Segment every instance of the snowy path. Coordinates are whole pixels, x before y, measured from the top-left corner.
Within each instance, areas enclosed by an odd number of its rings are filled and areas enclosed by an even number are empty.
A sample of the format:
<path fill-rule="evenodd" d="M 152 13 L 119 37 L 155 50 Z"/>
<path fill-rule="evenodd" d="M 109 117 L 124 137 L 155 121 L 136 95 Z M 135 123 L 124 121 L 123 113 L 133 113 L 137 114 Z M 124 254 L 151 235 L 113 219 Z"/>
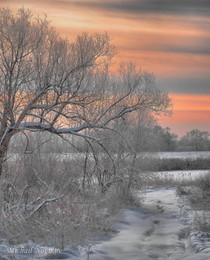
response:
<path fill-rule="evenodd" d="M 210 260 L 210 253 L 195 253 L 192 248 L 189 250 L 189 242 L 184 233 L 186 226 L 182 225 L 179 220 L 180 210 L 178 203 L 178 199 L 173 189 L 163 189 L 161 190 L 152 190 L 148 191 L 144 204 L 144 210 L 125 210 L 124 215 L 124 220 L 118 225 L 120 232 L 114 237 L 108 241 L 94 245 L 91 249 L 91 253 L 89 256 L 89 260 L 150 260 L 154 259 L 163 260 L 181 260 L 179 259 L 188 260 Z M 87 260 L 87 256 L 78 258 L 82 260 Z"/>
<path fill-rule="evenodd" d="M 80 249 L 75 251 L 70 249 L 57 254 L 49 255 L 44 258 L 26 255 L 14 255 L 10 257 L 7 253 L 4 258 L 0 254 L 0 259 L 30 260 L 41 259 L 55 259 L 84 260 L 171 260 L 210 260 L 210 236 L 199 232 L 195 232 L 189 228 L 190 215 L 180 206 L 179 199 L 176 195 L 175 189 L 170 188 L 152 189 L 146 191 L 146 196 L 141 209 L 124 209 L 124 218 L 115 226 L 119 231 L 109 240 L 105 241 L 99 240 L 91 246 L 88 257 L 84 247 L 80 247 Z"/>

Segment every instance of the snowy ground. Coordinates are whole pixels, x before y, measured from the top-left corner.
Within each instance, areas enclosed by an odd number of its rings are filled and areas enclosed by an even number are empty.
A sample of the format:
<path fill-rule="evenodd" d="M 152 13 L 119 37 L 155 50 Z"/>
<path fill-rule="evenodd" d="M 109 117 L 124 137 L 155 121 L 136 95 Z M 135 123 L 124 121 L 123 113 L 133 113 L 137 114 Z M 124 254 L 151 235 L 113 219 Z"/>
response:
<path fill-rule="evenodd" d="M 153 188 L 145 190 L 145 198 L 140 209 L 124 209 L 121 219 L 116 225 L 117 233 L 113 234 L 112 238 L 102 238 L 98 237 L 84 245 L 74 248 L 68 246 L 64 252 L 58 252 L 59 250 L 51 248 L 46 248 L 36 245 L 30 243 L 13 248 L 5 244 L 0 244 L 0 259 L 16 259 L 20 260 L 29 259 L 62 259 L 85 260 L 151 260 L 155 259 L 160 260 L 210 260 L 210 234 L 195 231 L 193 227 L 193 212 L 185 205 L 183 200 L 177 196 L 175 188 L 172 187 L 160 188 Z M 184 175 L 186 179 L 192 175 L 197 177 L 207 172 L 205 171 L 197 171 L 193 173 L 191 171 L 183 172 L 170 172 L 171 177 L 176 179 L 182 180 Z"/>
<path fill-rule="evenodd" d="M 154 177 L 157 177 L 161 179 L 170 180 L 170 179 L 176 181 L 176 182 L 191 181 L 198 179 L 201 177 L 207 175 L 205 174 L 210 174 L 210 170 L 185 170 L 181 171 L 168 171 L 153 172 L 151 179 L 154 175 Z"/>
<path fill-rule="evenodd" d="M 145 157 L 149 157 L 153 156 L 154 158 L 167 159 L 173 159 L 177 158 L 182 159 L 187 159 L 206 158 L 210 158 L 210 151 L 201 151 L 195 152 L 162 152 L 150 153 L 140 154 L 139 156 L 140 158 Z M 61 153 L 63 154 L 57 153 L 46 153 L 42 155 L 49 156 L 55 158 L 59 161 L 67 161 L 75 159 L 83 159 L 86 157 L 86 153 Z M 14 162 L 22 159 L 22 155 L 21 157 L 20 154 L 16 153 L 12 153 L 8 155 L 8 161 Z M 93 155 L 90 152 L 89 157 L 89 159 L 94 159 Z"/>
<path fill-rule="evenodd" d="M 205 238 L 205 246 L 203 241 L 199 241 L 199 232 L 192 232 L 191 227 L 191 218 L 189 213 L 185 212 L 182 207 L 176 194 L 175 189 L 171 188 L 167 188 L 165 189 L 155 189 L 147 190 L 146 197 L 141 210 L 133 209 L 128 209 L 124 210 L 124 220 L 118 224 L 119 233 L 110 240 L 92 246 L 89 260 L 126 260 L 130 259 L 135 260 L 149 260 L 156 259 L 163 260 L 167 259 L 176 260 L 192 260 L 194 259 L 199 260 L 210 259 L 210 244 L 208 244 L 208 237 Z M 87 254 L 82 257 L 76 258 L 75 259 L 87 260 Z"/>
<path fill-rule="evenodd" d="M 210 158 L 210 151 L 193 151 L 191 152 L 158 152 L 153 154 L 154 157 L 157 157 L 163 159 L 173 159 L 177 158 L 181 159 L 185 159 L 189 158 L 193 159 L 200 158 Z"/>
<path fill-rule="evenodd" d="M 210 260 L 210 237 L 200 232 L 196 232 L 191 228 L 192 217 L 189 211 L 184 209 L 183 205 L 176 193 L 175 188 L 169 188 L 153 189 L 155 188 L 146 190 L 146 195 L 141 209 L 124 209 L 122 219 L 117 223 L 116 228 L 119 231 L 110 239 L 97 239 L 93 242 L 89 241 L 89 257 L 87 253 L 88 244 L 79 247 L 74 250 L 70 247 L 65 251 L 55 254 L 47 254 L 49 251 L 56 253 L 56 249 L 45 248 L 31 244 L 23 245 L 12 249 L 6 245 L 0 245 L 0 259 L 58 259 L 91 260 L 151 260 L 155 259 L 162 260 Z M 32 252 L 29 247 L 34 247 Z M 40 254 L 44 252 L 45 254 Z"/>

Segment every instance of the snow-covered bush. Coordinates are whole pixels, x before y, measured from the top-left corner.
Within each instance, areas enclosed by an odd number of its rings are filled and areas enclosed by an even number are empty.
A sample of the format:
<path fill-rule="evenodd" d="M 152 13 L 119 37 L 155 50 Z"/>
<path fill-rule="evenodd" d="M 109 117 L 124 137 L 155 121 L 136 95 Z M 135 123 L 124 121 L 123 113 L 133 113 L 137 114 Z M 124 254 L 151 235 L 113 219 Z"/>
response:
<path fill-rule="evenodd" d="M 189 203 L 191 207 L 194 212 L 194 223 L 195 227 L 205 232 L 210 232 L 210 172 L 204 175 L 205 176 L 200 177 L 192 183 L 190 187 L 188 186 L 186 191 L 186 187 L 182 193 L 187 196 Z"/>

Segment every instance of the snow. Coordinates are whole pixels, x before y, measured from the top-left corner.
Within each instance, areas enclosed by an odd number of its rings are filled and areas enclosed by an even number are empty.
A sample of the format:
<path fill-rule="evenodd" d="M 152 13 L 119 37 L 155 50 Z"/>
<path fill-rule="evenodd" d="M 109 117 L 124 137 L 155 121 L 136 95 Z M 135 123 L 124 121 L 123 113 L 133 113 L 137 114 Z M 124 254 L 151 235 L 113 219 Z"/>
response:
<path fill-rule="evenodd" d="M 31 241 L 30 241 L 27 243 L 18 245 L 10 246 L 6 244 L 1 244 L 0 246 L 0 259 L 2 259 L 1 257 L 4 256 L 6 260 L 7 259 L 16 259 L 20 260 L 27 259 L 42 259 L 48 255 L 51 254 L 59 254 L 61 250 L 56 248 L 50 247 L 38 246 L 40 245 L 35 244 Z"/>
<path fill-rule="evenodd" d="M 193 259 L 200 260 L 210 260 L 210 244 L 206 243 L 204 247 L 204 243 L 199 238 L 199 232 L 191 231 L 192 220 L 188 212 L 184 210 L 177 196 L 174 188 L 150 189 L 146 191 L 146 197 L 142 206 L 142 209 L 125 209 L 123 213 L 124 215 L 123 221 L 119 222 L 117 226 L 119 233 L 108 241 L 99 241 L 91 247 L 90 260 L 103 260 L 107 259 L 112 260 L 125 260 L 129 259 L 136 260 L 150 260 L 155 259 L 164 260 L 168 259 L 173 260 L 189 260 Z M 82 256 L 73 258 L 71 259 L 75 259 L 87 260 L 87 254 Z M 209 239 L 204 233 L 203 240 L 206 241 Z M 195 242 L 195 237 L 197 238 Z"/>
<path fill-rule="evenodd" d="M 162 159 L 164 158 L 168 159 L 173 158 L 179 158 L 183 159 L 188 158 L 194 159 L 199 158 L 210 158 L 210 152 L 206 151 L 204 152 L 167 152 L 151 153 L 139 154 L 139 158 L 145 157 L 149 157 L 149 159 L 152 155 L 153 157 Z M 59 161 L 67 161 L 77 159 L 83 159 L 86 157 L 86 153 L 79 152 L 61 153 L 57 153 L 51 152 L 53 153 L 43 153 L 42 155 L 47 157 L 48 156 L 52 157 L 58 160 Z M 10 153 L 8 156 L 9 161 L 13 161 L 20 160 L 21 156 L 17 153 Z M 93 154 L 89 152 L 88 157 L 88 158 L 93 160 L 94 158 Z M 97 153 L 98 156 L 100 156 L 100 153 Z M 103 156 L 103 153 L 101 153 L 101 156 Z M 114 155 L 115 158 L 118 155 Z M 33 126 L 33 124 L 30 125 Z"/>
<path fill-rule="evenodd" d="M 8 245 L 0 245 L 0 255 L 9 257 L 7 259 L 34 259 L 54 259 L 91 260 L 151 260 L 155 259 L 162 260 L 210 260 L 210 236 L 200 231 L 195 231 L 193 228 L 192 212 L 186 207 L 184 207 L 183 201 L 177 196 L 175 188 L 169 187 L 167 188 L 152 188 L 146 190 L 145 198 L 140 209 L 134 208 L 124 209 L 121 217 L 115 227 L 119 231 L 110 238 L 103 239 L 99 237 L 87 242 L 85 245 L 73 248 L 69 246 L 62 252 L 57 249 L 44 247 L 31 243 L 16 246 L 16 252 L 15 257 Z M 28 249 L 31 254 L 26 254 Z M 34 248 L 33 252 L 28 248 Z M 54 250 L 55 254 L 51 254 Z"/>
<path fill-rule="evenodd" d="M 157 177 L 161 179 L 170 179 L 174 180 L 178 182 L 187 181 L 192 181 L 197 179 L 207 174 L 210 174 L 210 170 L 184 170 L 180 171 L 165 171 L 153 172 L 152 176 L 155 177 Z"/>
<path fill-rule="evenodd" d="M 189 209 L 176 193 L 175 188 L 171 187 L 150 188 L 145 190 L 145 197 L 140 209 L 134 208 L 124 209 L 122 213 L 123 217 L 118 222 L 115 227 L 119 231 L 110 238 L 95 238 L 75 248 L 68 246 L 65 251 L 59 251 L 59 249 L 50 248 L 28 243 L 21 245 L 15 247 L 16 253 L 11 252 L 15 249 L 6 244 L 0 244 L 0 259 L 5 256 L 5 259 L 34 259 L 55 259 L 92 260 L 151 260 L 155 259 L 162 260 L 210 260 L 210 235 L 204 232 L 194 230 L 193 222 L 193 211 Z M 166 178 L 174 180 L 179 182 L 192 180 L 198 178 L 202 175 L 210 173 L 210 171 L 200 170 L 192 170 L 188 171 L 153 172 L 151 178 L 155 176 L 162 179 Z M 162 153 L 163 158 L 185 158 L 210 157 L 210 152 L 189 153 Z M 59 155 L 61 160 L 74 159 L 76 154 L 69 154 Z M 9 160 L 17 160 L 15 153 Z M 78 154 L 77 156 L 84 156 L 84 154 Z M 32 252 L 30 248 L 35 248 Z M 27 255 L 27 250 L 31 251 Z"/>
<path fill-rule="evenodd" d="M 181 159 L 185 159 L 189 158 L 193 159 L 200 158 L 210 158 L 210 151 L 191 151 L 187 152 L 161 152 L 153 153 L 152 155 L 161 159 L 173 159 L 177 158 Z"/>

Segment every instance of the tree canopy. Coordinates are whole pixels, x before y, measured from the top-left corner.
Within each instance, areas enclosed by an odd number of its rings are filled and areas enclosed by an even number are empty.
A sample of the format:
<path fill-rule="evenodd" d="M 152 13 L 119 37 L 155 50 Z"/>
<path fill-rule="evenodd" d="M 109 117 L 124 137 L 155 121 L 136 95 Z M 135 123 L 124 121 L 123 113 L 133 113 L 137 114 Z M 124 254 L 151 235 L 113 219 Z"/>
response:
<path fill-rule="evenodd" d="M 135 110 L 140 112 L 149 111 L 156 113 L 162 113 L 170 110 L 170 100 L 167 94 L 158 89 L 155 83 L 155 79 L 152 74 L 138 70 L 132 63 L 121 64 L 119 71 L 114 74 L 109 73 L 110 61 L 115 53 L 115 49 L 110 42 L 110 37 L 106 34 L 95 34 L 91 35 L 86 33 L 79 35 L 73 40 L 62 38 L 50 24 L 46 17 L 42 18 L 33 16 L 30 10 L 22 8 L 15 14 L 9 9 L 2 8 L 0 12 L 0 136 L 0 158 L 4 161 L 10 139 L 16 133 L 22 131 L 47 131 L 58 135 L 69 134 L 76 135 L 86 138 L 92 138 L 83 130 L 111 128 L 113 121 Z"/>

